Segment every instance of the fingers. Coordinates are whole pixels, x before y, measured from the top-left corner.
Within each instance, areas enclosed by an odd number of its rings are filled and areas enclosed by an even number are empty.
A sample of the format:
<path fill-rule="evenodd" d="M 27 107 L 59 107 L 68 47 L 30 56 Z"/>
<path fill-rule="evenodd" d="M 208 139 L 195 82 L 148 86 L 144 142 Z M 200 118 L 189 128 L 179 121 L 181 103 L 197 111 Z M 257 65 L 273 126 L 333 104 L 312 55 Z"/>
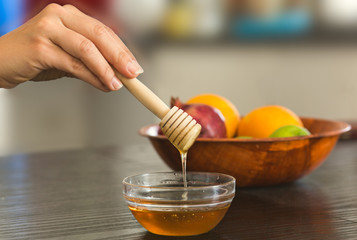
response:
<path fill-rule="evenodd" d="M 1 78 L 0 79 L 0 88 L 10 89 L 15 87 L 19 84 L 18 83 L 14 83 L 7 80 L 5 80 Z"/>
<path fill-rule="evenodd" d="M 66 72 L 56 69 L 49 69 L 41 72 L 36 76 L 29 81 L 45 81 L 58 79 L 64 77 L 72 77 L 74 76 Z"/>
<path fill-rule="evenodd" d="M 110 29 L 106 26 L 100 22 L 84 14 L 74 7 L 70 5 L 64 6 L 68 13 L 64 16 L 61 19 L 64 25 L 68 28 L 82 35 L 93 42 L 100 52 L 110 64 L 114 66 L 120 73 L 129 78 L 133 78 L 136 77 L 144 71 L 137 62 L 135 58 L 125 45 L 115 33 Z"/>
<path fill-rule="evenodd" d="M 109 33 L 113 40 L 117 42 L 122 49 L 130 56 L 130 58 L 136 61 L 136 58 L 118 36 L 113 30 L 101 23 L 95 19 L 92 18 L 82 12 L 72 5 L 65 5 L 64 8 L 73 14 L 77 15 L 82 17 L 88 21 L 94 21 L 95 23 L 99 23 L 99 25 L 103 25 Z"/>
<path fill-rule="evenodd" d="M 48 51 L 48 56 L 47 63 L 49 68 L 53 68 L 69 73 L 78 78 L 86 82 L 103 91 L 108 92 L 109 90 L 99 79 L 96 75 L 95 75 L 78 59 L 72 56 L 57 46 L 53 45 Z M 59 58 L 62 61 L 58 61 Z"/>
<path fill-rule="evenodd" d="M 83 36 L 63 26 L 59 26 L 56 32 L 52 33 L 51 39 L 55 44 L 61 47 L 61 48 L 72 56 L 79 60 L 95 75 L 111 90 L 116 90 L 120 89 L 122 85 L 115 75 L 113 70 L 106 60 L 94 44 L 94 43 L 89 40 Z M 63 41 L 63 36 L 66 36 L 67 41 Z"/>

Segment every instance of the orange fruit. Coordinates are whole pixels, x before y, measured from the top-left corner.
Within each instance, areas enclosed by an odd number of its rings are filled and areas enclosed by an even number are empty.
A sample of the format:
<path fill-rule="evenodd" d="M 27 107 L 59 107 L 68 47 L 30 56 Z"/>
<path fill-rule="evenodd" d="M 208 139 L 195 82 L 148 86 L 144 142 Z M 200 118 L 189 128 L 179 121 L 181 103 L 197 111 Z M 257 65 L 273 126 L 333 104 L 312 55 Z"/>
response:
<path fill-rule="evenodd" d="M 227 99 L 221 96 L 214 94 L 203 94 L 195 96 L 187 101 L 187 104 L 205 104 L 215 108 L 219 110 L 223 116 L 224 118 L 225 125 L 226 127 L 227 137 L 230 138 L 234 137 L 237 131 L 239 122 L 240 122 L 240 115 L 236 107 Z"/>
<path fill-rule="evenodd" d="M 303 128 L 303 124 L 300 118 L 293 112 L 289 109 L 285 107 L 277 105 L 272 105 L 270 106 L 265 106 L 255 109 L 242 118 L 240 123 L 238 131 L 238 136 L 249 136 L 257 138 L 266 138 L 270 136 L 274 131 L 283 126 L 288 125 L 295 125 Z"/>

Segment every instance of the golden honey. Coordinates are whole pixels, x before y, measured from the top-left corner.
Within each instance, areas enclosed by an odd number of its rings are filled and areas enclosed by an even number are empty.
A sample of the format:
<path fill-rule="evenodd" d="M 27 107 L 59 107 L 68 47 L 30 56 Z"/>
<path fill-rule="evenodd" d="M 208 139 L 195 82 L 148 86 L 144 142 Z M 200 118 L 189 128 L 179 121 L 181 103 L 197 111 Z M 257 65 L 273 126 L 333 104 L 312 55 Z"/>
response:
<path fill-rule="evenodd" d="M 144 208 L 137 208 L 129 205 L 129 208 L 134 216 L 140 224 L 144 227 L 149 231 L 156 234 L 170 236 L 185 236 L 196 235 L 205 233 L 209 231 L 213 228 L 221 221 L 228 209 L 230 205 L 226 205 L 226 206 L 219 208 L 200 209 L 190 210 L 161 211 L 153 210 L 148 210 Z"/>
<path fill-rule="evenodd" d="M 186 152 L 179 150 L 181 159 L 182 169 L 182 175 L 185 189 L 186 187 L 187 189 L 187 184 L 186 169 L 187 154 L 187 150 Z"/>

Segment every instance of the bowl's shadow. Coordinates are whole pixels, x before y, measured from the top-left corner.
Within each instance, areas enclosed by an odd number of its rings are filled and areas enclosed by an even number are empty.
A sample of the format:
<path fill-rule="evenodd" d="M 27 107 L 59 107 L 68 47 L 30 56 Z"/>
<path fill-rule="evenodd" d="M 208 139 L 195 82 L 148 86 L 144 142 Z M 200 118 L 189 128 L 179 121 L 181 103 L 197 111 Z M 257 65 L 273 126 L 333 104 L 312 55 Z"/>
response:
<path fill-rule="evenodd" d="M 166 236 L 161 236 L 153 234 L 149 232 L 145 233 L 145 234 L 142 239 L 145 240 L 194 240 L 207 240 L 211 239 L 218 240 L 228 240 L 228 238 L 221 237 L 219 233 L 218 233 L 213 230 L 213 231 L 208 232 L 208 233 L 195 236 L 178 237 Z"/>
<path fill-rule="evenodd" d="M 302 237 L 308 233 L 309 239 L 333 239 L 337 236 L 333 223 L 332 215 L 327 196 L 314 182 L 307 180 L 304 180 L 272 187 L 238 189 L 236 196 L 228 212 L 225 217 L 215 230 L 228 239 L 296 239 L 297 235 Z"/>

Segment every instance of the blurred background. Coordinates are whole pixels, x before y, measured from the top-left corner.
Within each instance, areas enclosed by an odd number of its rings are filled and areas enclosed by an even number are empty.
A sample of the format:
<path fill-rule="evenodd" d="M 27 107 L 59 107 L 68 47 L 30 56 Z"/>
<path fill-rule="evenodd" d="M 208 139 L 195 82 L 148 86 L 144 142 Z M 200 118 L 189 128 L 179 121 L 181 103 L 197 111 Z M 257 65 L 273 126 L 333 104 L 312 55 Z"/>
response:
<path fill-rule="evenodd" d="M 73 4 L 86 13 L 102 21 L 114 29 L 130 48 L 146 72 L 139 79 L 143 82 L 168 104 L 171 96 L 179 97 L 184 101 L 200 93 L 215 93 L 230 99 L 243 116 L 256 107 L 269 104 L 278 104 L 288 107 L 299 115 L 349 121 L 356 121 L 357 114 L 357 1 L 353 0 L 167 0 L 60 0 L 56 1 L 38 0 L 0 0 L 0 35 L 6 34 L 40 11 L 47 3 Z M 111 93 L 103 93 L 76 79 L 64 78 L 56 81 L 36 83 L 29 82 L 10 90 L 0 89 L 0 155 L 18 154 L 31 152 L 61 150 L 147 142 L 137 134 L 139 127 L 159 121 L 124 89 Z"/>

